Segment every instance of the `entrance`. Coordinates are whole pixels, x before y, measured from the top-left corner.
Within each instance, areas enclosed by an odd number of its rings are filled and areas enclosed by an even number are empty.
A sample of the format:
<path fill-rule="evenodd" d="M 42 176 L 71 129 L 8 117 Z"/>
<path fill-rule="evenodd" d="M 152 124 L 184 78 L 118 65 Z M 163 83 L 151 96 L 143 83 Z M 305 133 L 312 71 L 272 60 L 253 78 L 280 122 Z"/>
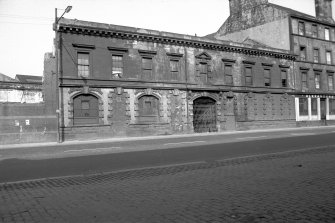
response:
<path fill-rule="evenodd" d="M 206 132 L 215 132 L 217 131 L 216 120 L 216 101 L 208 97 L 202 97 L 195 100 L 194 99 L 193 106 L 193 122 L 194 132 L 199 132 L 197 133 Z"/>
<path fill-rule="evenodd" d="M 326 99 L 324 98 L 320 98 L 320 110 L 321 120 L 326 120 Z"/>

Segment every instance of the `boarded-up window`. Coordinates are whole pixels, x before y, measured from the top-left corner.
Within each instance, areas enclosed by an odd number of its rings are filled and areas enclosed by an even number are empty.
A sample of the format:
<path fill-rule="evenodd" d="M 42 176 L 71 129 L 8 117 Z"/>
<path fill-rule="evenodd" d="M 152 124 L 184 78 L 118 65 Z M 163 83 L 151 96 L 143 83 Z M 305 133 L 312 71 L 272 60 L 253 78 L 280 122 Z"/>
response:
<path fill-rule="evenodd" d="M 179 60 L 170 60 L 170 68 L 171 80 L 178 80 L 179 74 Z"/>
<path fill-rule="evenodd" d="M 302 116 L 308 116 L 308 99 L 306 98 L 299 98 L 299 115 Z"/>
<path fill-rule="evenodd" d="M 139 121 L 142 122 L 158 122 L 159 120 L 159 101 L 157 97 L 147 95 L 139 98 L 138 101 Z"/>
<path fill-rule="evenodd" d="M 316 24 L 313 24 L 312 27 L 312 37 L 317 38 L 318 38 L 318 28 Z"/>
<path fill-rule="evenodd" d="M 233 85 L 233 76 L 232 72 L 233 68 L 231 64 L 225 64 L 224 67 L 225 83 L 228 85 Z"/>
<path fill-rule="evenodd" d="M 121 55 L 112 55 L 112 78 L 121 78 L 123 74 L 123 56 Z"/>
<path fill-rule="evenodd" d="M 308 87 L 308 86 L 307 71 L 302 71 L 301 74 L 301 83 L 302 89 L 307 89 Z"/>
<path fill-rule="evenodd" d="M 317 115 L 317 98 L 311 98 L 311 105 L 312 115 Z"/>
<path fill-rule="evenodd" d="M 282 87 L 287 87 L 287 70 L 281 70 L 281 79 Z"/>
<path fill-rule="evenodd" d="M 143 79 L 146 80 L 152 80 L 153 78 L 152 72 L 153 66 L 153 59 L 151 58 L 143 57 L 142 60 L 142 65 Z"/>
<path fill-rule="evenodd" d="M 252 67 L 245 67 L 245 85 L 248 86 L 252 86 L 253 84 L 253 78 Z"/>
<path fill-rule="evenodd" d="M 73 103 L 74 107 L 73 111 L 74 125 L 89 124 L 98 124 L 99 122 L 99 111 L 98 98 L 92 95 L 86 94 L 82 95 L 80 95 L 74 98 Z"/>
<path fill-rule="evenodd" d="M 89 53 L 87 52 L 79 52 L 77 55 L 78 59 L 77 64 L 78 72 L 78 76 L 81 77 L 89 77 Z"/>
<path fill-rule="evenodd" d="M 264 85 L 268 87 L 272 86 L 271 85 L 271 70 L 269 69 L 264 69 Z"/>

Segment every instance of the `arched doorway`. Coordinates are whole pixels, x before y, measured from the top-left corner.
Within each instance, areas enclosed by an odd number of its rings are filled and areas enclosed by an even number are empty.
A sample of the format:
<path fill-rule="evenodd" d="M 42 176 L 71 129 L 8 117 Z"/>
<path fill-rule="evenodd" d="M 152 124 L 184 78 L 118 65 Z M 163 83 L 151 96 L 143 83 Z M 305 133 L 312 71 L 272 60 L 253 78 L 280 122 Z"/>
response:
<path fill-rule="evenodd" d="M 95 124 L 99 124 L 99 104 L 98 99 L 96 96 L 89 94 L 83 94 L 76 96 L 73 100 L 73 113 L 74 125 L 80 125 Z"/>
<path fill-rule="evenodd" d="M 217 131 L 216 120 L 216 102 L 214 99 L 207 97 L 201 97 L 199 98 L 194 100 L 193 105 L 193 122 L 194 132 L 199 132 L 197 133 L 204 132 L 215 132 Z"/>

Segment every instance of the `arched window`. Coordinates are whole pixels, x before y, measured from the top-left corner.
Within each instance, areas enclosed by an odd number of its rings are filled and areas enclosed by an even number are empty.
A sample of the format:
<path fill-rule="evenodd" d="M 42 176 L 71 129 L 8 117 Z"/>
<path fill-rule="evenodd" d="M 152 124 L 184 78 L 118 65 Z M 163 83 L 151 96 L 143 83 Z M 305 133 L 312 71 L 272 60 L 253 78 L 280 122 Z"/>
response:
<path fill-rule="evenodd" d="M 82 94 L 78 96 L 77 96 L 73 99 L 73 103 L 74 107 L 73 111 L 74 125 L 91 124 L 98 124 L 99 122 L 99 106 L 98 99 L 96 96 L 88 94 Z"/>
<path fill-rule="evenodd" d="M 139 122 L 158 122 L 159 120 L 159 99 L 153 96 L 146 95 L 141 97 L 138 100 Z"/>

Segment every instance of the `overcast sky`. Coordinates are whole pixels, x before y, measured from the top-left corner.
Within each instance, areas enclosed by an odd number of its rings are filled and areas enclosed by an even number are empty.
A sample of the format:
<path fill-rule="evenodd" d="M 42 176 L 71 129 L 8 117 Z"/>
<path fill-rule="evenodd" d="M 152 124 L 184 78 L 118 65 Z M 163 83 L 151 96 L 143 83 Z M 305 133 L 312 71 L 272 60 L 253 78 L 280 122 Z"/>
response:
<path fill-rule="evenodd" d="M 203 36 L 217 31 L 229 15 L 229 0 L 110 0 L 0 0 L 0 73 L 14 78 L 16 74 L 33 75 L 43 76 L 43 61 L 45 52 L 52 52 L 54 33 L 52 29 L 52 23 L 54 22 L 55 8 L 65 9 L 67 5 L 73 5 L 72 10 L 63 17 L 67 18 L 113 24 L 151 29 L 184 34 Z M 315 15 L 314 0 L 269 0 L 269 2 L 294 9 L 308 14 Z M 59 10 L 59 15 L 64 11 Z"/>

